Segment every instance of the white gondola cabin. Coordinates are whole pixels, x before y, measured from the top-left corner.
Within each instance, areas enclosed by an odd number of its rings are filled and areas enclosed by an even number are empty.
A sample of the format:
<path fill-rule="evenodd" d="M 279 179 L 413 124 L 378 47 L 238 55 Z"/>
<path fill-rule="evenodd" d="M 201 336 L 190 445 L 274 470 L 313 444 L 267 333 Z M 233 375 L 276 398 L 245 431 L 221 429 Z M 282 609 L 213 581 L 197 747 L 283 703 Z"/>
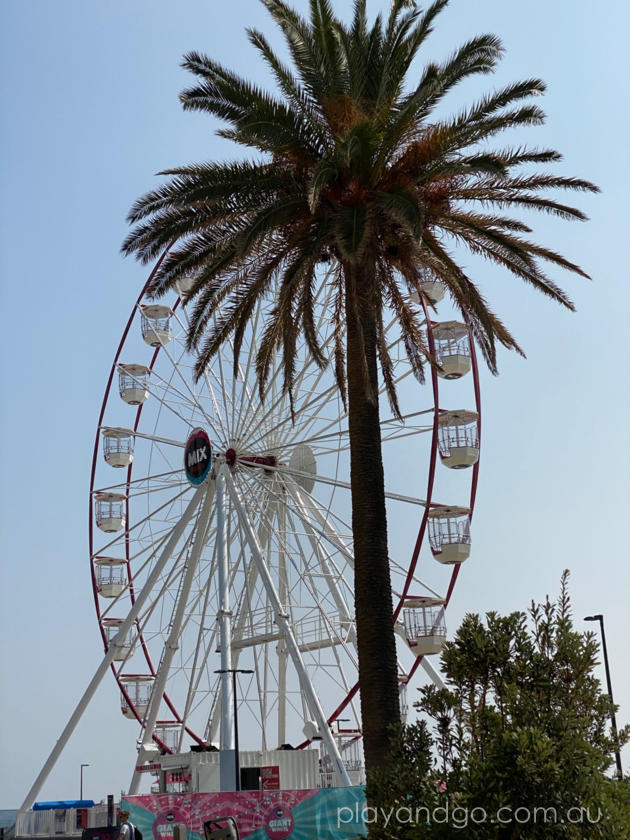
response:
<path fill-rule="evenodd" d="M 95 516 L 97 527 L 107 533 L 117 532 L 123 529 L 126 523 L 126 515 L 125 511 L 126 495 L 118 493 L 101 491 L 94 494 L 95 504 Z"/>
<path fill-rule="evenodd" d="M 141 308 L 141 330 L 144 341 L 152 347 L 158 347 L 166 344 L 172 339 L 172 332 L 170 322 L 173 312 L 168 306 L 160 305 L 143 305 Z"/>
<path fill-rule="evenodd" d="M 404 600 L 403 609 L 403 619 L 407 641 L 416 655 L 430 655 L 440 653 L 446 639 L 446 631 L 444 601 L 440 598 L 429 596 L 409 596 Z"/>
<path fill-rule="evenodd" d="M 124 716 L 130 718 L 135 719 L 134 709 L 142 720 L 145 716 L 149 705 L 154 679 L 153 675 L 125 675 L 120 678 L 124 688 L 125 693 L 121 692 L 121 710 Z"/>
<path fill-rule="evenodd" d="M 479 416 L 476 412 L 463 410 L 441 412 L 438 420 L 439 450 L 442 463 L 453 469 L 460 469 L 469 467 L 475 464 L 479 458 Z"/>
<path fill-rule="evenodd" d="M 422 291 L 431 304 L 435 305 L 444 298 L 446 289 L 445 285 L 433 275 L 428 272 L 423 272 L 422 278 L 419 284 Z M 411 298 L 414 302 L 419 303 L 419 297 L 418 292 L 414 290 L 411 294 Z"/>
<path fill-rule="evenodd" d="M 138 364 L 119 364 L 119 392 L 122 399 L 129 405 L 139 405 L 145 402 L 149 396 L 148 385 L 148 377 L 150 374 L 150 370 L 147 366 Z"/>
<path fill-rule="evenodd" d="M 102 428 L 103 448 L 103 453 L 105 461 L 111 466 L 118 468 L 129 466 L 132 463 L 134 455 L 134 435 L 130 428 Z"/>
<path fill-rule="evenodd" d="M 439 366 L 438 373 L 441 377 L 449 380 L 461 378 L 471 370 L 472 362 L 468 328 L 464 323 L 455 321 L 433 324 L 433 337 L 435 345 L 435 356 Z"/>
<path fill-rule="evenodd" d="M 428 515 L 429 540 L 432 553 L 439 562 L 445 564 L 454 564 L 463 562 L 469 557 L 471 545 L 470 530 L 470 512 L 468 508 L 442 506 L 431 510 Z"/>
<path fill-rule="evenodd" d="M 127 586 L 127 582 L 126 559 L 99 556 L 94 558 L 95 571 L 96 575 L 96 587 L 99 595 L 105 598 L 113 598 L 117 597 L 123 593 Z"/>
<path fill-rule="evenodd" d="M 169 721 L 156 721 L 154 732 L 154 739 L 157 740 L 159 746 L 162 746 L 172 752 L 179 752 L 179 747 L 180 737 L 182 730 L 182 724 L 176 721 L 173 720 Z"/>
<path fill-rule="evenodd" d="M 134 635 L 131 630 L 120 643 L 115 645 L 114 661 L 124 661 L 132 654 L 134 645 Z M 103 618 L 102 623 L 107 641 L 108 648 L 111 647 L 123 623 L 123 619 L 113 618 Z"/>

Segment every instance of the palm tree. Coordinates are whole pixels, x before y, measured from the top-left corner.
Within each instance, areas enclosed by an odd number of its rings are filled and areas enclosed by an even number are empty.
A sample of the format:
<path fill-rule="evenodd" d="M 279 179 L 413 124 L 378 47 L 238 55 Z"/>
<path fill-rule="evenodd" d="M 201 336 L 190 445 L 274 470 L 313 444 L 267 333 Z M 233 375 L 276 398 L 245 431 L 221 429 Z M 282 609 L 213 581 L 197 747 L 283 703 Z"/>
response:
<path fill-rule="evenodd" d="M 158 298 L 184 276 L 196 278 L 187 296 L 194 304 L 188 344 L 197 354 L 196 372 L 199 376 L 227 337 L 234 341 L 236 359 L 252 311 L 261 298 L 273 301 L 256 362 L 262 396 L 275 352 L 282 352 L 285 392 L 292 393 L 296 340 L 303 335 L 313 358 L 322 366 L 331 364 L 348 410 L 355 565 L 355 599 L 365 758 L 368 771 L 386 762 L 388 724 L 399 715 L 378 397 L 380 372 L 393 411 L 398 407 L 383 325 L 385 309 L 395 313 L 413 370 L 420 379 L 428 353 L 423 343 L 420 310 L 409 298 L 427 272 L 441 280 L 465 317 L 491 371 L 496 372 L 496 343 L 521 350 L 448 248 L 457 243 L 493 261 L 570 309 L 569 297 L 542 271 L 544 262 L 586 276 L 576 264 L 528 239 L 529 228 L 509 211 L 536 210 L 570 219 L 585 219 L 584 214 L 548 195 L 547 190 L 596 190 L 587 180 L 530 172 L 528 166 L 559 161 L 558 152 L 520 147 L 491 150 L 484 144 L 504 129 L 541 124 L 544 113 L 528 100 L 546 90 L 542 80 L 531 78 L 492 92 L 448 120 L 432 116 L 443 97 L 465 78 L 493 72 L 503 52 L 500 42 L 493 34 L 471 38 L 442 63 L 430 63 L 406 86 L 411 64 L 448 0 L 434 0 L 423 12 L 405 0 L 393 0 L 389 13 L 368 23 L 365 0 L 356 0 L 349 26 L 335 16 L 331 0 L 309 0 L 310 16 L 306 20 L 282 0 L 261 0 L 284 35 L 293 67 L 283 63 L 260 31 L 248 30 L 249 38 L 272 72 L 281 96 L 264 91 L 204 55 L 191 51 L 182 62 L 199 80 L 180 95 L 185 109 L 208 112 L 228 124 L 217 133 L 255 152 L 257 159 L 191 165 L 165 171 L 169 180 L 137 201 L 128 215 L 133 228 L 122 249 L 147 263 L 169 248 L 152 279 L 149 294 Z M 332 283 L 335 303 L 331 310 L 332 352 L 329 359 L 314 324 L 313 303 L 318 283 Z"/>

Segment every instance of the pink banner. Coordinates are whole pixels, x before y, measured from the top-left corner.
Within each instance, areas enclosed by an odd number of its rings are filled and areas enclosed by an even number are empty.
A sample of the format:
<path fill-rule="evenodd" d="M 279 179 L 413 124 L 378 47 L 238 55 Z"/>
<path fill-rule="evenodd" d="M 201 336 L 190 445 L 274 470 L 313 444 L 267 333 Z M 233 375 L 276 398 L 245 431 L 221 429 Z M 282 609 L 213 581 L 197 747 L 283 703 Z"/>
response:
<path fill-rule="evenodd" d="M 144 840 L 174 840 L 174 827 L 178 824 L 186 826 L 188 840 L 204 838 L 204 822 L 229 817 L 236 819 L 241 840 L 325 840 L 342 840 L 363 836 L 365 827 L 361 819 L 348 820 L 347 815 L 365 804 L 365 796 L 362 788 L 342 788 L 338 789 L 280 790 L 185 794 L 162 794 L 126 797 L 124 801 L 131 811 L 131 821 L 140 828 Z M 340 808 L 345 819 L 339 819 Z"/>
<path fill-rule="evenodd" d="M 245 837 L 263 827 L 271 840 L 282 840 L 289 837 L 293 826 L 292 810 L 296 806 L 317 794 L 319 790 L 300 790 L 296 791 L 248 791 L 229 793 L 136 796 L 127 800 L 135 806 L 139 806 L 155 814 L 152 829 L 154 840 L 173 840 L 173 826 L 180 822 L 199 835 L 204 836 L 203 822 L 212 819 L 216 820 L 226 816 L 236 816 L 241 837 Z"/>

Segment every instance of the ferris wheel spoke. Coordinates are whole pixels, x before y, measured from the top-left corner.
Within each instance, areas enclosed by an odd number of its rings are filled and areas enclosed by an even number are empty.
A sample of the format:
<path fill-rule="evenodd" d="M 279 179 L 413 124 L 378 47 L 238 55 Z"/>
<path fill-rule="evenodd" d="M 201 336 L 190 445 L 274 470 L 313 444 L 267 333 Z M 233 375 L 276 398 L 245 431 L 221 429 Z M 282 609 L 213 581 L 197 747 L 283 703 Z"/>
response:
<path fill-rule="evenodd" d="M 310 408 L 311 414 L 316 405 L 325 405 L 329 400 L 330 395 L 336 391 L 336 385 L 332 384 L 322 391 L 319 386 L 328 369 L 327 364 L 322 368 L 316 365 L 308 353 L 299 373 L 296 377 L 293 386 L 294 393 L 299 391 L 306 377 L 315 373 L 315 379 L 310 384 L 305 396 L 308 402 L 297 402 L 295 406 L 295 412 L 297 416 L 306 416 L 306 410 Z M 282 365 L 276 364 L 266 388 L 266 395 L 274 388 L 275 396 L 271 405 L 267 407 L 266 412 L 258 423 L 254 426 L 254 418 L 250 419 L 250 425 L 243 430 L 249 433 L 252 428 L 256 428 L 271 419 L 282 408 L 283 410 L 279 422 L 275 424 L 274 428 L 281 426 L 289 428 L 293 425 L 291 414 L 288 410 L 288 399 L 283 390 L 275 390 L 278 378 L 283 371 Z M 333 342 L 330 336 L 324 343 L 322 350 L 324 351 Z M 256 443 L 255 438 L 252 443 Z"/>
<path fill-rule="evenodd" d="M 177 387 L 172 381 L 161 376 L 155 368 L 151 372 L 154 382 L 158 383 L 156 387 L 150 387 L 149 391 L 166 407 L 177 413 L 180 418 L 185 421 L 185 416 L 177 411 L 174 407 L 175 404 L 180 407 L 192 408 L 199 411 L 201 417 L 211 426 L 213 422 L 213 418 L 209 416 L 201 404 L 197 395 L 188 384 L 185 378 L 181 377 L 181 369 L 177 365 L 175 369 L 183 380 L 187 387 L 188 395 Z M 162 386 L 162 396 L 160 396 L 159 386 Z M 178 402 L 172 397 L 180 397 Z M 169 393 L 169 400 L 164 396 Z"/>
<path fill-rule="evenodd" d="M 311 384 L 310 393 L 315 393 L 324 371 L 318 367 L 309 353 L 305 352 L 302 366 L 294 381 L 294 390 L 298 391 L 307 375 L 315 369 L 319 371 L 316 381 Z M 286 411 L 286 394 L 281 390 L 271 407 L 268 407 L 267 412 L 260 420 L 260 426 L 284 405 L 284 423 L 290 418 L 290 413 Z M 330 299 L 332 292 L 331 288 L 325 289 L 325 284 L 321 284 L 317 292 L 318 296 L 323 288 L 324 299 L 321 303 L 321 310 L 318 325 L 318 331 L 327 321 L 328 314 L 326 306 Z M 276 388 L 278 378 L 283 371 L 282 365 L 276 364 L 267 384 L 266 392 Z M 322 353 L 333 344 L 333 336 L 329 335 L 322 346 Z M 254 420 L 252 416 L 250 424 L 242 429 L 242 433 L 249 435 L 251 430 L 254 426 Z M 304 411 L 304 406 L 295 406 L 298 411 Z M 253 347 L 249 357 L 254 359 Z M 261 313 L 259 308 L 257 314 Z"/>
<path fill-rule="evenodd" d="M 243 384 L 238 411 L 239 417 L 245 417 L 247 406 L 251 405 L 255 402 L 254 391 L 249 387 L 250 378 L 255 360 L 255 355 L 251 350 L 247 355 L 247 362 L 244 370 L 240 363 L 238 369 L 240 380 Z M 260 319 L 261 309 L 257 308 L 255 313 L 253 322 L 251 326 L 251 333 L 257 336 Z M 234 416 L 233 421 L 233 428 L 236 428 L 236 419 Z M 231 348 L 233 354 L 234 352 L 234 346 L 231 339 Z"/>
<path fill-rule="evenodd" d="M 127 493 L 128 489 L 145 484 L 172 477 L 179 476 L 176 486 L 190 485 L 181 478 L 182 472 L 181 467 L 167 472 L 152 474 L 131 480 L 99 488 L 99 492 L 123 492 L 130 497 L 134 495 L 133 493 Z M 173 482 L 165 483 L 164 487 L 173 487 Z M 138 491 L 139 493 L 144 491 Z"/>
<path fill-rule="evenodd" d="M 172 370 L 176 373 L 183 386 L 188 393 L 190 401 L 209 424 L 211 421 L 199 399 L 199 395 L 195 393 L 191 387 L 180 366 L 170 352 L 168 344 L 162 344 L 160 350 L 170 361 Z M 187 400 L 185 394 L 170 381 L 166 380 L 154 371 L 152 371 L 152 375 L 157 375 L 160 381 L 170 389 L 174 391 L 185 400 Z"/>
<path fill-rule="evenodd" d="M 139 488 L 134 492 L 126 493 L 127 497 L 130 501 L 161 492 L 171 491 L 174 489 L 183 488 L 188 491 L 191 485 L 181 478 L 181 469 L 170 473 L 165 473 L 161 475 L 150 476 L 146 479 L 139 480 L 135 482 L 136 486 L 153 480 L 154 485 L 141 489 Z M 174 476 L 179 475 L 177 481 L 157 481 L 167 476 Z"/>
<path fill-rule="evenodd" d="M 148 467 L 151 472 L 154 468 L 154 461 L 160 459 L 175 472 L 179 472 L 180 476 L 182 476 L 182 482 L 184 481 L 182 473 L 183 473 L 182 467 L 183 457 L 179 462 L 178 466 L 176 467 L 172 459 L 174 452 L 165 450 L 164 445 L 158 442 L 154 446 L 152 449 Z"/>
<path fill-rule="evenodd" d="M 253 470 L 260 470 L 274 472 L 286 477 L 290 477 L 294 479 L 300 478 L 333 486 L 341 489 L 348 490 L 352 489 L 350 483 L 328 476 L 329 477 L 305 472 L 282 465 L 272 465 L 247 462 L 247 467 Z M 422 507 L 426 507 L 426 501 L 413 497 L 401 494 L 389 492 L 385 492 L 385 498 L 389 500 L 407 503 Z"/>
<path fill-rule="evenodd" d="M 117 536 L 94 552 L 92 556 L 99 556 L 113 547 L 121 545 L 126 545 L 130 533 L 135 532 L 150 520 L 152 516 L 156 515 L 184 497 L 189 492 L 190 488 L 189 486 L 164 503 L 154 511 L 125 530 L 119 532 Z"/>
<path fill-rule="evenodd" d="M 313 445 L 318 444 L 317 449 L 317 454 L 332 454 L 343 451 L 350 448 L 347 444 L 341 442 L 348 438 L 348 429 L 341 429 L 341 430 L 324 434 L 315 434 L 309 437 L 299 435 L 299 444 Z M 276 445 L 266 446 L 265 450 L 268 454 L 272 454 L 276 453 L 281 455 L 284 452 L 290 451 L 294 448 L 296 438 L 280 442 Z M 324 449 L 322 445 L 329 442 L 330 448 Z M 335 440 L 340 442 L 335 444 Z"/>
<path fill-rule="evenodd" d="M 443 595 L 435 590 L 431 586 L 414 574 L 412 581 L 414 585 L 419 586 L 437 598 L 442 599 Z M 399 599 L 402 597 L 402 592 L 392 587 L 392 596 Z M 400 564 L 392 564 L 395 565 L 402 575 L 406 575 L 408 570 Z M 391 557 L 389 562 L 391 563 Z"/>
<path fill-rule="evenodd" d="M 315 381 L 311 385 L 304 402 L 295 405 L 296 416 L 307 418 L 296 431 L 290 413 L 286 413 L 283 425 L 289 432 L 291 436 L 286 439 L 295 441 L 300 434 L 308 434 L 308 429 L 317 423 L 327 422 L 318 409 L 324 408 L 328 409 L 332 399 L 339 401 L 338 390 L 334 383 L 323 389 L 318 388 L 327 369 L 321 369 Z M 323 431 L 336 426 L 346 417 L 344 412 L 338 412 L 334 419 L 329 420 L 327 425 L 323 426 Z"/>
<path fill-rule="evenodd" d="M 215 380 L 215 384 L 220 390 L 221 384 L 210 367 L 206 366 L 203 372 L 202 378 L 204 382 L 214 410 L 214 416 L 218 422 L 221 430 L 220 433 L 216 427 L 211 425 L 216 435 L 226 443 L 229 438 L 228 428 L 223 421 L 224 412 L 221 411 L 219 400 L 217 398 L 211 378 Z M 187 331 L 187 326 L 190 322 L 187 310 L 186 305 L 182 300 L 182 307 L 186 320 L 186 324 L 184 324 L 176 313 L 177 320 L 182 330 Z M 192 367 L 190 367 L 192 377 Z"/>
<path fill-rule="evenodd" d="M 142 432 L 138 430 L 133 430 L 133 438 L 138 438 L 155 443 L 160 443 L 183 448 L 185 447 L 185 442 L 183 441 L 165 438 Z M 106 427 L 98 427 L 101 431 Z"/>
<path fill-rule="evenodd" d="M 382 436 L 381 441 L 383 443 L 387 443 L 396 440 L 400 440 L 406 438 L 413 437 L 419 434 L 429 433 L 432 432 L 432 427 L 418 427 L 414 428 L 412 427 L 397 433 L 393 432 Z"/>
<path fill-rule="evenodd" d="M 307 410 L 313 415 L 312 423 L 322 421 L 315 409 L 320 405 L 327 405 L 330 401 L 330 397 L 338 393 L 336 383 L 331 384 L 328 388 L 322 391 L 318 388 L 322 378 L 327 373 L 327 367 L 319 370 L 316 380 L 311 386 L 309 394 L 316 394 L 307 401 L 295 406 L 296 414 L 306 414 Z M 338 424 L 340 420 L 345 419 L 347 413 L 343 409 L 336 418 L 323 428 L 322 433 Z M 408 369 L 401 374 L 394 378 L 394 386 L 398 385 L 412 372 Z M 296 385 L 305 377 L 305 369 L 297 379 Z M 377 393 L 382 396 L 386 390 L 384 384 Z M 295 433 L 292 440 L 296 440 L 299 434 L 303 433 L 303 429 Z M 400 340 L 400 338 L 390 344 L 389 349 L 393 348 Z M 291 420 L 288 415 L 284 423 L 288 425 Z M 324 347 L 333 340 L 329 338 Z M 283 399 L 284 395 L 279 401 Z"/>
<path fill-rule="evenodd" d="M 152 388 L 148 381 L 126 370 L 127 377 L 134 382 L 138 387 L 142 387 L 148 394 L 154 397 L 156 401 L 166 408 L 187 425 L 188 425 L 187 419 L 163 397 L 161 396 L 159 392 Z M 162 380 L 168 387 L 169 383 L 165 380 Z M 186 406 L 190 403 L 184 398 Z M 155 370 L 151 370 L 152 375 Z M 165 388 L 165 392 L 169 389 L 167 388 Z"/>

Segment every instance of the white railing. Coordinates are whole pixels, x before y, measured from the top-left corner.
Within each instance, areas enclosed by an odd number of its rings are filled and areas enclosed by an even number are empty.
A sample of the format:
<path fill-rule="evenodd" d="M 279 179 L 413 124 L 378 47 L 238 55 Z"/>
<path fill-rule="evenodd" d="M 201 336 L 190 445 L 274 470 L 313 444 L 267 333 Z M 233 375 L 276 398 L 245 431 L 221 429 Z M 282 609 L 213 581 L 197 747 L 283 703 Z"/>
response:
<path fill-rule="evenodd" d="M 15 833 L 15 838 L 30 837 L 51 837 L 57 835 L 68 835 L 80 837 L 82 833 L 81 809 L 67 809 L 32 811 L 18 813 L 16 820 Z M 107 826 L 107 804 L 87 808 L 87 828 Z"/>

